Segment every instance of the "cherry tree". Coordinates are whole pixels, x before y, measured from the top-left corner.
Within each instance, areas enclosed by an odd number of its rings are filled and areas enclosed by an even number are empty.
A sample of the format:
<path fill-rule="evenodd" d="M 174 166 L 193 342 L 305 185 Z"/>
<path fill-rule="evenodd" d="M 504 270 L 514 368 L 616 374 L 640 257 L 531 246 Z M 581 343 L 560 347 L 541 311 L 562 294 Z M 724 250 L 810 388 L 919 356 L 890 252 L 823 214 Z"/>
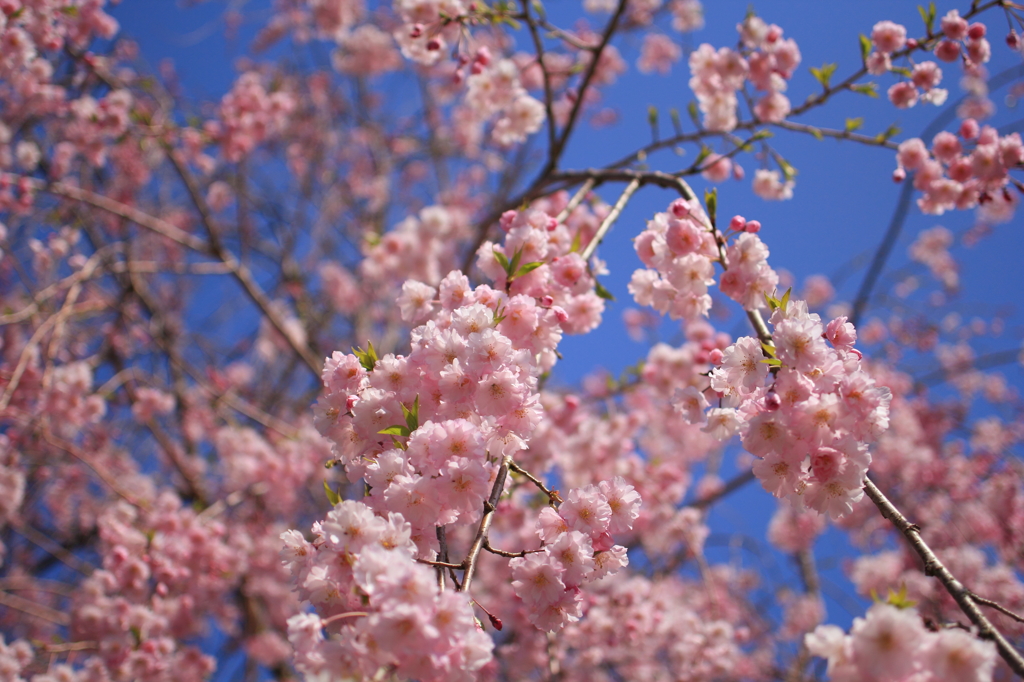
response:
<path fill-rule="evenodd" d="M 10 681 L 345 679 L 756 680 L 989 681 L 1024 676 L 1024 471 L 1021 466 L 1020 327 L 1010 296 L 968 289 L 962 262 L 1013 227 L 1024 144 L 1004 112 L 1024 90 L 1023 6 L 1003 0 L 921 11 L 913 23 L 878 15 L 822 66 L 807 67 L 793 30 L 751 10 L 732 19 L 727 43 L 705 42 L 705 12 L 698 0 L 585 0 L 580 8 L 540 2 L 300 0 L 219 4 L 216 27 L 242 44 L 226 91 L 199 98 L 117 18 L 138 0 L 0 0 L 0 677 Z M 834 163 L 835 142 L 883 158 L 900 193 L 889 226 L 851 217 L 874 247 L 831 279 L 813 262 L 781 263 L 788 235 L 772 220 L 796 222 L 802 178 Z M 642 106 L 648 129 L 627 154 L 578 165 L 570 146 L 616 133 Z M 618 377 L 596 366 L 579 383 L 562 380 L 559 367 L 587 361 L 615 324 L 642 344 L 616 350 L 628 366 Z M 636 75 L 654 84 L 685 73 L 668 110 L 616 97 L 615 81 Z M 740 498 L 768 511 L 767 531 L 733 532 L 723 553 L 716 510 Z M 867 102 L 894 121 L 912 109 L 934 112 L 922 130 L 871 129 L 857 113 Z M 843 552 L 843 617 L 821 546 Z M 627 272 L 613 272 L 608 249 L 613 243 L 632 244 Z M 808 140 L 820 145 L 812 162 L 794 165 L 790 150 Z M 958 214 L 964 230 L 933 221 Z"/>

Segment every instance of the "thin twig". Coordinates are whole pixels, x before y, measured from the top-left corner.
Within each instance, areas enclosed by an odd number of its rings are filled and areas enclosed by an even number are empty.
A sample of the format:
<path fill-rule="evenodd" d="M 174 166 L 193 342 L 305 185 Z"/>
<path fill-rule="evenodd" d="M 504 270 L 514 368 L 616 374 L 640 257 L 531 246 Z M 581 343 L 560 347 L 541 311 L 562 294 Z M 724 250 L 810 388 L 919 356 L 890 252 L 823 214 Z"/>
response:
<path fill-rule="evenodd" d="M 627 186 L 609 213 L 601 223 L 595 235 L 585 248 L 581 255 L 584 262 L 588 262 L 598 246 L 619 216 L 627 204 L 629 200 L 639 187 L 641 183 L 640 179 L 634 178 Z"/>

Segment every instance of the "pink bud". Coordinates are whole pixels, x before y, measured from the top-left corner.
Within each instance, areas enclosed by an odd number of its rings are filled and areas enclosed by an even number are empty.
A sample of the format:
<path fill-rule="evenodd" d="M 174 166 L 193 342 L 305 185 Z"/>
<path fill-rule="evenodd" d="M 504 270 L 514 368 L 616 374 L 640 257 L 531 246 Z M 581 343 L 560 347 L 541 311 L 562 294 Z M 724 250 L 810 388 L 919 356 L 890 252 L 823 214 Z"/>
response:
<path fill-rule="evenodd" d="M 781 38 L 782 34 L 782 29 L 778 26 L 773 24 L 769 28 L 765 36 L 765 41 L 769 44 L 773 44 Z"/>
<path fill-rule="evenodd" d="M 761 223 L 756 220 L 752 220 L 747 222 L 744 229 L 748 233 L 757 233 L 761 228 Z"/>
<path fill-rule="evenodd" d="M 781 407 L 782 400 L 774 390 L 770 390 L 766 395 L 764 400 L 765 408 L 769 411 L 774 411 Z"/>
<path fill-rule="evenodd" d="M 906 178 L 906 171 L 901 167 L 893 170 L 892 178 L 895 183 L 899 183 L 903 182 Z"/>
<path fill-rule="evenodd" d="M 560 306 L 554 306 L 550 308 L 555 315 L 557 321 L 561 324 L 566 322 L 569 320 L 569 316 L 567 312 Z"/>
<path fill-rule="evenodd" d="M 945 62 L 952 62 L 957 60 L 960 55 L 960 47 L 959 43 L 948 40 L 943 40 L 939 42 L 934 51 L 936 58 Z"/>
<path fill-rule="evenodd" d="M 731 219 L 729 224 L 729 228 L 735 231 L 742 231 L 747 223 L 746 219 L 740 215 L 736 215 Z"/>
<path fill-rule="evenodd" d="M 913 49 L 917 48 L 919 44 L 917 40 L 913 38 L 908 38 L 906 42 L 906 43 L 907 48 Z"/>
<path fill-rule="evenodd" d="M 549 308 L 553 306 L 554 300 L 551 295 L 546 295 L 541 298 L 540 303 L 541 307 Z"/>
<path fill-rule="evenodd" d="M 709 352 L 709 359 L 712 365 L 720 365 L 724 357 L 722 350 L 716 348 Z"/>
<path fill-rule="evenodd" d="M 578 396 L 570 394 L 570 395 L 565 396 L 564 401 L 566 408 L 569 409 L 574 410 L 578 408 L 580 404 L 580 400 Z"/>
<path fill-rule="evenodd" d="M 352 409 L 359 400 L 359 396 L 354 394 L 348 396 L 346 402 L 346 411 L 350 413 Z"/>
<path fill-rule="evenodd" d="M 980 127 L 976 120 L 972 118 L 969 118 L 962 121 L 959 131 L 959 135 L 963 138 L 969 140 L 977 138 L 980 132 Z"/>
<path fill-rule="evenodd" d="M 981 23 L 976 22 L 971 24 L 968 30 L 968 37 L 973 40 L 977 40 L 984 37 L 986 34 L 987 30 L 985 25 Z"/>
<path fill-rule="evenodd" d="M 1007 35 L 1006 39 L 1006 43 L 1010 48 L 1015 50 L 1019 48 L 1020 43 L 1020 39 L 1018 35 L 1015 30 L 1011 30 L 1011 32 Z"/>
<path fill-rule="evenodd" d="M 410 37 L 414 39 L 421 37 L 423 33 L 423 28 L 422 24 L 414 24 L 409 33 Z"/>
<path fill-rule="evenodd" d="M 670 206 L 670 212 L 677 218 L 681 219 L 689 215 L 690 210 L 686 201 L 682 199 L 676 199 Z"/>
<path fill-rule="evenodd" d="M 427 51 L 436 51 L 440 50 L 441 46 L 440 42 L 436 39 L 431 39 L 426 46 Z"/>

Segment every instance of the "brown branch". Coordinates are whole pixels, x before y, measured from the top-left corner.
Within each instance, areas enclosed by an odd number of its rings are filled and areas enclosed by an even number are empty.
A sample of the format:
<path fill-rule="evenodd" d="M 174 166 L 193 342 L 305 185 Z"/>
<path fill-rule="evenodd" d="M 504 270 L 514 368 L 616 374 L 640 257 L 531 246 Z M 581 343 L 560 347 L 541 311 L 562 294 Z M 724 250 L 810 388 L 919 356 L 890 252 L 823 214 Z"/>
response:
<path fill-rule="evenodd" d="M 468 592 L 471 586 L 480 553 L 487 540 L 487 536 L 500 498 L 504 491 L 505 484 L 511 463 L 511 457 L 507 456 L 503 458 L 489 497 L 484 504 L 484 511 L 476 534 L 465 559 L 460 567 L 464 569 L 463 582 L 459 588 L 459 592 Z"/>

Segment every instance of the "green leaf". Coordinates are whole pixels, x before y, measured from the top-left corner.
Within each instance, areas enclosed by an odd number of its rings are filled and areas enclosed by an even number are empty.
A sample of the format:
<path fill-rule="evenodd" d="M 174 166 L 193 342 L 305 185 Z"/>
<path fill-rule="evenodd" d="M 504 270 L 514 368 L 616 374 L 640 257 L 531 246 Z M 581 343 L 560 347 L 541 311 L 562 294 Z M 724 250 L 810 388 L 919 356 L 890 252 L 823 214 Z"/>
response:
<path fill-rule="evenodd" d="M 934 2 L 930 2 L 927 10 L 922 6 L 918 6 L 919 13 L 925 25 L 928 35 L 932 35 L 934 28 L 934 22 L 936 14 L 936 10 Z"/>
<path fill-rule="evenodd" d="M 811 67 L 810 70 L 812 74 L 825 89 L 829 88 L 830 80 L 837 68 L 837 63 L 832 63 L 830 64 L 825 64 L 819 68 Z"/>
<path fill-rule="evenodd" d="M 709 157 L 712 152 L 710 148 L 703 144 L 698 155 L 693 164 L 694 167 L 699 167 L 702 161 Z"/>
<path fill-rule="evenodd" d="M 785 180 L 788 181 L 793 180 L 797 174 L 797 170 L 785 160 L 781 158 L 777 158 L 776 160 L 783 174 Z"/>
<path fill-rule="evenodd" d="M 328 500 L 333 507 L 340 503 L 341 499 L 340 495 L 332 489 L 326 480 L 323 483 L 326 494 Z"/>
<path fill-rule="evenodd" d="M 901 132 L 900 128 L 894 124 L 892 124 L 884 131 L 875 137 L 876 141 L 880 142 L 884 142 L 897 135 Z"/>
<path fill-rule="evenodd" d="M 695 102 L 690 102 L 687 106 L 687 110 L 689 115 L 691 119 L 694 123 L 697 128 L 700 129 L 700 121 L 698 113 L 698 109 Z"/>
<path fill-rule="evenodd" d="M 869 83 L 855 84 L 849 88 L 854 92 L 866 95 L 870 97 L 877 98 L 879 97 L 877 86 L 874 82 L 867 82 Z"/>
<path fill-rule="evenodd" d="M 601 298 L 607 300 L 614 301 L 615 299 L 614 295 L 609 291 L 599 282 L 595 281 L 595 293 Z"/>
<path fill-rule="evenodd" d="M 890 70 L 892 72 L 903 76 L 907 78 L 912 78 L 913 72 L 909 68 L 897 66 L 893 66 Z"/>
<path fill-rule="evenodd" d="M 60 11 L 68 16 L 73 17 L 78 17 L 80 13 L 79 7 L 71 5 L 60 7 Z"/>
<path fill-rule="evenodd" d="M 683 131 L 679 111 L 675 108 L 671 108 L 669 114 L 670 112 L 670 117 L 673 127 L 676 136 L 683 136 Z"/>
<path fill-rule="evenodd" d="M 861 51 L 862 60 L 866 61 L 872 49 L 872 44 L 869 38 L 867 38 L 864 34 L 860 34 L 859 37 L 860 53 Z"/>
<path fill-rule="evenodd" d="M 845 121 L 845 132 L 851 132 L 855 131 L 859 129 L 863 126 L 864 119 L 861 117 L 854 118 L 847 118 Z"/>
<path fill-rule="evenodd" d="M 813 127 L 809 127 L 809 132 L 816 140 L 820 141 L 824 141 L 824 136 L 822 132 L 817 128 Z"/>
<path fill-rule="evenodd" d="M 717 188 L 713 188 L 709 190 L 705 190 L 704 200 L 706 205 L 706 209 L 712 225 L 716 224 L 717 202 Z"/>
<path fill-rule="evenodd" d="M 506 274 L 510 273 L 510 265 L 507 256 L 503 253 L 495 246 L 493 248 L 493 252 L 497 261 L 502 267 L 505 270 Z"/>
<path fill-rule="evenodd" d="M 511 260 L 508 265 L 506 272 L 510 278 L 513 277 L 519 266 L 519 264 L 522 258 L 523 247 L 521 247 L 515 251 Z"/>
<path fill-rule="evenodd" d="M 768 305 L 770 310 L 774 311 L 780 307 L 780 301 L 773 296 L 768 294 L 767 292 L 762 292 L 767 305 Z"/>
<path fill-rule="evenodd" d="M 419 398 L 417 394 L 411 409 L 402 404 L 401 405 L 405 418 L 408 429 L 410 433 L 416 430 L 419 424 L 418 420 Z"/>
<path fill-rule="evenodd" d="M 766 356 L 770 358 L 774 358 L 776 354 L 776 350 L 773 346 L 762 341 L 761 344 L 762 349 Z"/>
<path fill-rule="evenodd" d="M 573 238 L 570 250 L 571 253 L 579 252 L 582 246 L 582 237 L 581 232 L 577 231 Z"/>
<path fill-rule="evenodd" d="M 373 370 L 378 359 L 376 352 L 371 342 L 368 341 L 368 350 L 363 350 L 357 347 L 352 349 L 352 353 L 357 357 L 361 365 L 365 369 L 369 372 Z"/>
<path fill-rule="evenodd" d="M 766 364 L 770 366 L 782 366 L 782 361 L 776 358 L 764 358 L 759 362 Z"/>
<path fill-rule="evenodd" d="M 784 310 L 787 308 L 791 295 L 792 291 L 792 287 L 789 287 L 780 302 L 779 307 Z"/>
<path fill-rule="evenodd" d="M 545 18 L 546 12 L 542 3 L 538 0 L 531 0 L 531 5 L 535 12 L 543 19 Z"/>
<path fill-rule="evenodd" d="M 539 261 L 537 262 L 533 262 L 522 265 L 514 274 L 513 277 L 519 277 L 533 271 L 543 265 L 545 262 Z"/>
<path fill-rule="evenodd" d="M 411 432 L 407 426 L 401 425 L 394 425 L 381 430 L 377 432 L 378 434 L 396 436 L 408 437 Z"/>

